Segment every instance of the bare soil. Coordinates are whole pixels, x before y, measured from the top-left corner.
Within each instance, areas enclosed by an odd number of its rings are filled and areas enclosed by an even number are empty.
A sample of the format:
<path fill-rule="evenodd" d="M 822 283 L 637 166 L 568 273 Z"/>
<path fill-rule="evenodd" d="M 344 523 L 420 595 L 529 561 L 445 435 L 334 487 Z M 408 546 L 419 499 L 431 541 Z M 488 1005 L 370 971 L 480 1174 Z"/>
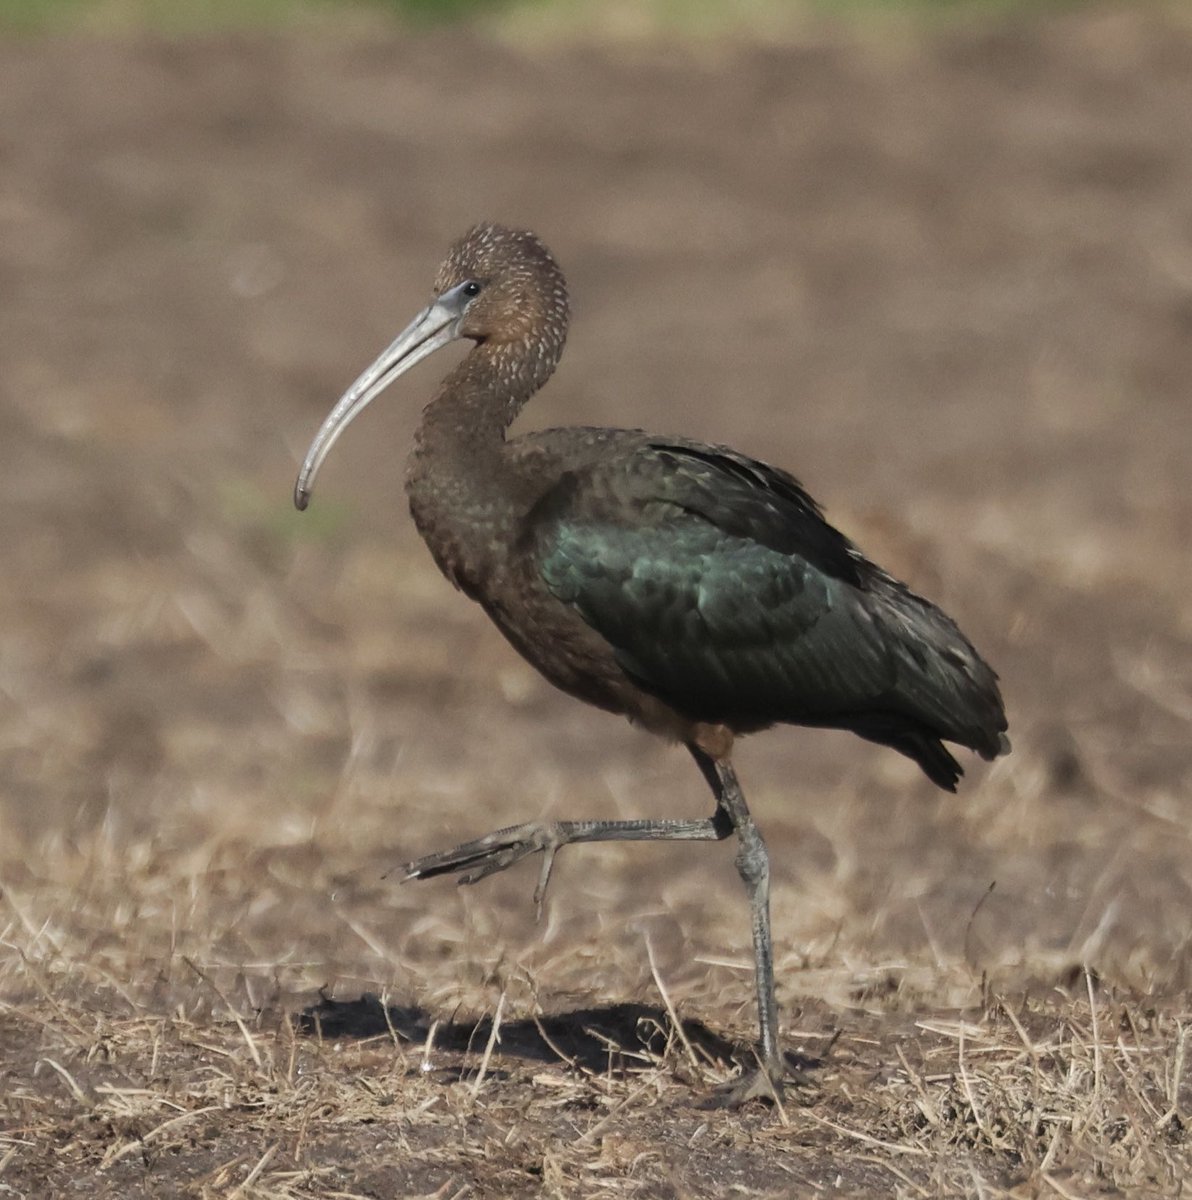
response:
<path fill-rule="evenodd" d="M 795 44 L 512 45 L 463 32 L 312 31 L 227 38 L 13 41 L 0 45 L 0 528 L 0 1193 L 16 1196 L 389 1196 L 1185 1195 L 1188 1187 L 1192 763 L 1192 27 L 1174 10 L 1105 8 L 882 36 L 814 28 Z M 413 374 L 345 436 L 302 518 L 289 505 L 295 463 L 332 400 L 424 299 L 445 244 L 483 217 L 536 227 L 569 271 L 577 318 L 563 367 L 526 422 L 635 424 L 727 442 L 792 469 L 869 553 L 949 609 L 1003 675 L 1015 752 L 944 796 L 896 756 L 840 735 L 784 729 L 744 742 L 737 762 L 774 856 L 774 912 L 784 1033 L 809 1078 L 781 1111 L 706 1112 L 698 1103 L 746 1057 L 754 1022 L 746 914 L 728 847 L 584 847 L 563 854 L 541 924 L 533 920 L 531 866 L 466 889 L 385 879 L 394 863 L 535 816 L 702 815 L 710 803 L 684 754 L 553 693 L 436 573 L 405 516 L 400 474 L 413 423 L 442 361 Z"/>

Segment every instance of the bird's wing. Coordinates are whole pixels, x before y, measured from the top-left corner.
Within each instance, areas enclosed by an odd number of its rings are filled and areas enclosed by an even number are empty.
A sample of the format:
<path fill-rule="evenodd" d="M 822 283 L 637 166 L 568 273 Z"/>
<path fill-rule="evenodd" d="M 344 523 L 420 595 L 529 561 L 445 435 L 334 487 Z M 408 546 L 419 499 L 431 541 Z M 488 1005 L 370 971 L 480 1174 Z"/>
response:
<path fill-rule="evenodd" d="M 556 598 L 571 606 L 610 643 L 623 669 L 643 687 L 699 719 L 736 721 L 821 720 L 871 707 L 897 686 L 898 665 L 861 596 L 869 572 L 880 576 L 843 535 L 830 526 L 794 478 L 729 451 L 681 443 L 645 442 L 630 453 L 621 453 L 564 476 L 536 505 L 525 527 L 541 577 Z"/>

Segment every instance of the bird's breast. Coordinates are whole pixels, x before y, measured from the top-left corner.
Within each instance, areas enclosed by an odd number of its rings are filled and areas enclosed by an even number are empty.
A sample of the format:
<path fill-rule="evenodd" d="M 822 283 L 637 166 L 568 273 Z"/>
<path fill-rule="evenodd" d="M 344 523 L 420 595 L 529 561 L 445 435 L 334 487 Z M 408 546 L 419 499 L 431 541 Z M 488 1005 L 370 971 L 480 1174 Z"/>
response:
<path fill-rule="evenodd" d="M 412 517 L 441 572 L 462 592 L 481 605 L 511 646 L 552 685 L 572 696 L 610 712 L 623 714 L 635 723 L 671 740 L 698 740 L 692 721 L 678 714 L 668 703 L 642 690 L 626 674 L 609 642 L 570 604 L 564 602 L 548 586 L 541 573 L 532 541 L 516 536 L 525 515 L 509 505 L 491 504 L 446 490 L 440 480 L 433 489 L 408 488 Z"/>
<path fill-rule="evenodd" d="M 507 503 L 477 495 L 467 482 L 445 478 L 426 479 L 412 474 L 406 486 L 409 506 L 414 523 L 442 573 L 458 588 L 474 599 L 480 599 L 483 591 L 503 573 L 503 559 L 511 539 L 513 519 Z"/>

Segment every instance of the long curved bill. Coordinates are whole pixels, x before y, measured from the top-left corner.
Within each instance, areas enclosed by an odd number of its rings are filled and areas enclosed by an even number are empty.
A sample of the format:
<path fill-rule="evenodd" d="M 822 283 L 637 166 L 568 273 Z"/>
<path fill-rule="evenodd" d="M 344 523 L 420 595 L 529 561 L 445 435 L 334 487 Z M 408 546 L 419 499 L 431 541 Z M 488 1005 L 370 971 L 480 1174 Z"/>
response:
<path fill-rule="evenodd" d="M 297 478 L 294 493 L 294 505 L 301 511 L 308 506 L 318 472 L 331 449 L 344 430 L 365 407 L 401 375 L 434 352 L 459 336 L 460 309 L 448 295 L 428 306 L 411 323 L 359 377 L 336 404 L 313 439 Z"/>

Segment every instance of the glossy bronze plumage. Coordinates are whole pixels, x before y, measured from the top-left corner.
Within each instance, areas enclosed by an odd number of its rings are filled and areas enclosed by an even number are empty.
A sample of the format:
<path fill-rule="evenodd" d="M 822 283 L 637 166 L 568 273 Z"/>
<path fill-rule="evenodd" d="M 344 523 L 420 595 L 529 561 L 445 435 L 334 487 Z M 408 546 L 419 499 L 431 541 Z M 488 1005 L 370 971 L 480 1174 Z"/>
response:
<path fill-rule="evenodd" d="M 540 903 L 557 849 L 579 841 L 738 838 L 737 866 L 751 900 L 761 1043 L 759 1065 L 730 1092 L 730 1101 L 778 1092 L 787 1069 L 778 1041 L 769 920 L 767 855 L 730 762 L 734 736 L 782 723 L 845 729 L 911 757 L 936 784 L 953 791 L 962 771 L 945 740 L 991 758 L 1009 749 L 996 677 L 948 616 L 870 562 L 823 518 L 817 505 L 789 474 L 721 447 L 632 430 L 572 427 L 505 438 L 508 425 L 558 365 L 568 326 L 567 290 L 560 268 L 535 235 L 482 224 L 454 244 L 435 281 L 435 299 L 351 387 L 319 430 L 297 480 L 294 502 L 305 509 L 319 467 L 346 424 L 399 375 L 445 343 L 463 337 L 475 344 L 426 405 L 409 464 L 407 490 L 413 518 L 444 575 L 482 606 L 522 656 L 562 690 L 686 745 L 715 795 L 716 811 L 703 821 L 668 820 L 536 822 L 513 827 L 405 865 L 407 879 L 461 872 L 461 882 L 473 882 L 539 851 L 545 856 L 535 899 Z"/>

